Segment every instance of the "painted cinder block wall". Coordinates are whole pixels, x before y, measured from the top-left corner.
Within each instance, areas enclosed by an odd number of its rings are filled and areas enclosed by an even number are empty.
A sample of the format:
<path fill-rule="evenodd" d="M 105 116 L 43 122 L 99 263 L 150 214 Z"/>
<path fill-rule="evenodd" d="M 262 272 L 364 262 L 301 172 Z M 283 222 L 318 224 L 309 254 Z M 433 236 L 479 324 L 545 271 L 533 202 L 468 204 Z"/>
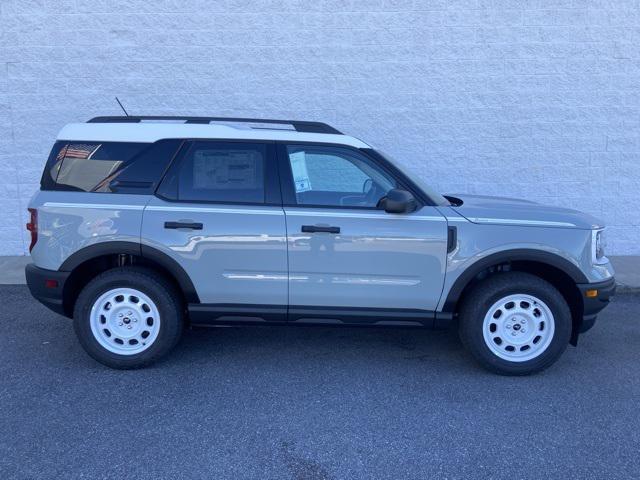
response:
<path fill-rule="evenodd" d="M 25 207 L 38 183 L 42 166 L 57 131 L 67 122 L 84 121 L 93 116 L 121 113 L 113 98 L 117 94 L 131 113 L 254 116 L 321 120 L 371 142 L 413 168 L 439 190 L 520 197 L 582 209 L 602 218 L 610 225 L 609 252 L 617 254 L 640 254 L 640 11 L 640 0 L 305 0 L 221 1 L 157 0 L 140 2 L 125 0 L 0 0 L 0 252 L 0 256 L 26 252 Z"/>

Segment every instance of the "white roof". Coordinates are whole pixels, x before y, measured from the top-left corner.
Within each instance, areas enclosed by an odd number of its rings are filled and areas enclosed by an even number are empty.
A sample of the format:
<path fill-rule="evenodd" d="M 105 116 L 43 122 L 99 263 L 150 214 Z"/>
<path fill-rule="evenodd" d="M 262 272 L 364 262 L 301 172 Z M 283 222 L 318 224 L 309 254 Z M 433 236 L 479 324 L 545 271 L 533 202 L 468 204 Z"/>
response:
<path fill-rule="evenodd" d="M 254 129 L 238 128 L 230 125 L 214 124 L 199 124 L 156 122 L 141 122 L 139 123 L 74 123 L 64 126 L 58 135 L 58 140 L 77 141 L 95 141 L 106 142 L 110 141 L 152 143 L 161 139 L 174 138 L 185 138 L 251 140 L 278 140 L 296 142 L 307 142 L 341 144 L 359 148 L 372 148 L 358 139 L 347 135 L 299 132 L 294 130 L 266 129 Z"/>

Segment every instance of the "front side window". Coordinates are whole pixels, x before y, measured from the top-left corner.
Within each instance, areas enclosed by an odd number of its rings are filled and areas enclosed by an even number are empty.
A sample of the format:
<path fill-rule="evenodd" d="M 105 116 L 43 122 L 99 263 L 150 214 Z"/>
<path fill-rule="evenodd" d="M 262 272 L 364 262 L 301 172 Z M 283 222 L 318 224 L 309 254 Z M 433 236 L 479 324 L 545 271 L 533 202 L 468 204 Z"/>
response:
<path fill-rule="evenodd" d="M 168 181 L 174 183 L 178 200 L 185 201 L 193 201 L 241 203 L 265 203 L 265 164 L 267 156 L 265 144 L 205 141 L 198 141 L 191 144 L 177 170 Z"/>
<path fill-rule="evenodd" d="M 338 147 L 292 145 L 287 147 L 287 151 L 293 179 L 297 204 L 302 205 L 375 208 L 388 191 L 396 187 L 396 182 L 369 159 L 363 155 L 349 149 Z"/>

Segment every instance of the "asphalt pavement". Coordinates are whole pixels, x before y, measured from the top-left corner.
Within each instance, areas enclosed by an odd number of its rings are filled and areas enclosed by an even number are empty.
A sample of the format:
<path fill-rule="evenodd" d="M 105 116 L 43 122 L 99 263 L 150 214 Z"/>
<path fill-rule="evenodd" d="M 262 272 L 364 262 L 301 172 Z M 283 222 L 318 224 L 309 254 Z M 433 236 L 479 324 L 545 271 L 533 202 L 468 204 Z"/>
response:
<path fill-rule="evenodd" d="M 569 347 L 559 362 L 544 373 L 524 378 L 499 377 L 481 370 L 463 350 L 455 334 L 445 331 L 308 327 L 262 327 L 194 329 L 186 332 L 180 345 L 165 361 L 141 371 L 115 371 L 99 365 L 85 355 L 74 337 L 71 322 L 48 311 L 30 297 L 24 285 L 0 286 L 0 478 L 133 478 L 282 479 L 573 478 L 636 478 L 640 477 L 640 295 L 622 294 L 602 313 L 594 330 L 581 337 L 578 348 Z"/>

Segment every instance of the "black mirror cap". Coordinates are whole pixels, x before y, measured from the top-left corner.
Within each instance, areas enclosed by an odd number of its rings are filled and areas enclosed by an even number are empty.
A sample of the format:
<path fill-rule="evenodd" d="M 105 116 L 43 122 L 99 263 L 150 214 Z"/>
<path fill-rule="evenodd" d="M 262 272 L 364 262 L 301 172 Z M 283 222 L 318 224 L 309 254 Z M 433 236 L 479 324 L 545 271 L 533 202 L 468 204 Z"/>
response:
<path fill-rule="evenodd" d="M 406 213 L 410 213 L 416 210 L 417 206 L 417 202 L 412 194 L 406 190 L 396 189 L 391 189 L 382 200 L 382 206 L 387 213 L 401 214 Z"/>

